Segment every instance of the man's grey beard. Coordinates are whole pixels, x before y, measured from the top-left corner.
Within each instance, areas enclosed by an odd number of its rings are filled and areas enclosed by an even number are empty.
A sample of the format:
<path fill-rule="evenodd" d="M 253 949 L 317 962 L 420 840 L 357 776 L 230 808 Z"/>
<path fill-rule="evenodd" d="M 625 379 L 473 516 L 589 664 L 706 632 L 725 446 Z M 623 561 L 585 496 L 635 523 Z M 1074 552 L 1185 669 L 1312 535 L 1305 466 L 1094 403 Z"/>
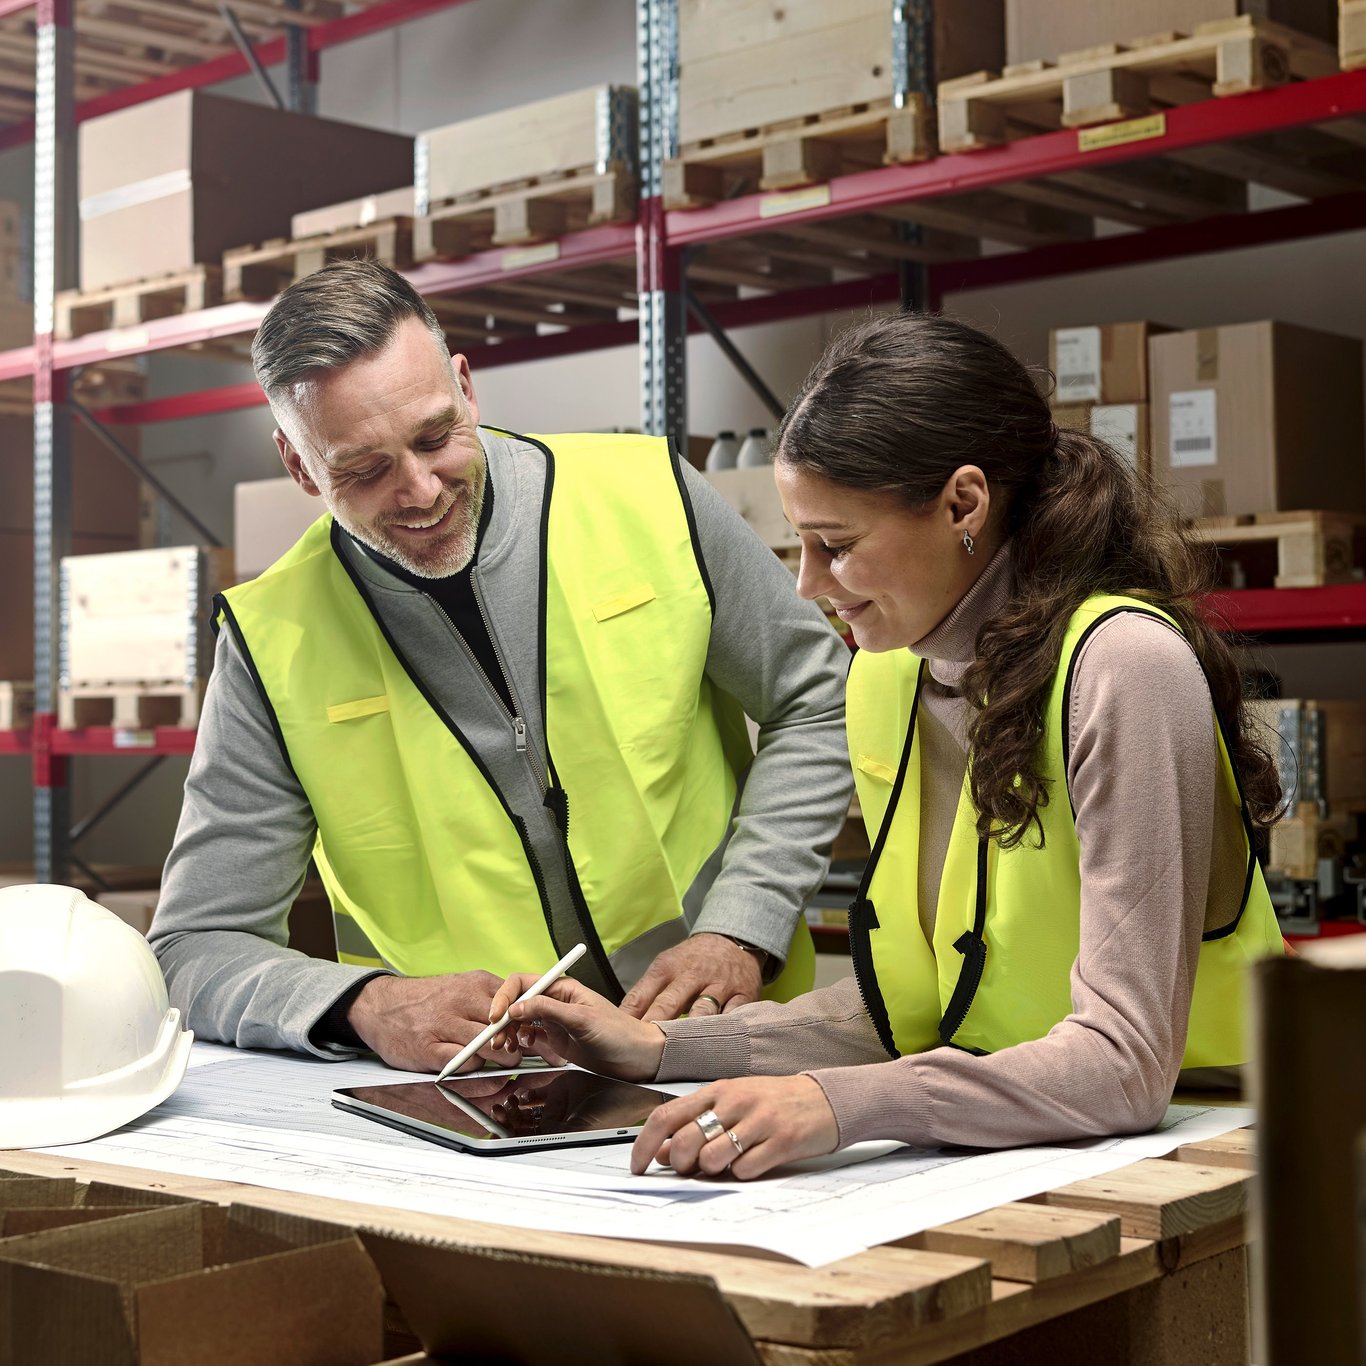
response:
<path fill-rule="evenodd" d="M 465 484 L 456 496 L 456 503 L 464 503 L 466 490 L 470 491 L 466 514 L 460 525 L 449 531 L 439 547 L 439 559 L 419 561 L 380 531 L 361 529 L 334 508 L 332 515 L 353 538 L 415 576 L 428 579 L 440 579 L 459 573 L 469 565 L 476 551 L 485 490 L 485 476 L 479 478 L 477 488 L 472 488 L 473 480 Z"/>

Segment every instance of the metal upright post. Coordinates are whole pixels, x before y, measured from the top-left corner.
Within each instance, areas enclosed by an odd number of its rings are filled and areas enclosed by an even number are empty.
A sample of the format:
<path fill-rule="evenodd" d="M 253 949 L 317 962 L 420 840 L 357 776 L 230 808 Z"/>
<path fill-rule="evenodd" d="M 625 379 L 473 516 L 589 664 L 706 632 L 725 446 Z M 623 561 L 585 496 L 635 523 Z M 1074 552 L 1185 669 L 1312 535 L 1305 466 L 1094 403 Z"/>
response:
<path fill-rule="evenodd" d="M 59 627 L 57 590 L 59 559 L 70 552 L 71 528 L 70 412 L 67 403 L 67 375 L 54 367 L 53 330 L 55 292 L 78 284 L 77 242 L 73 0 L 37 0 L 33 262 L 34 272 L 34 697 L 33 750 L 35 875 L 38 882 L 61 881 L 68 863 L 69 806 L 65 758 L 52 752 L 58 693 L 56 662 Z"/>
<path fill-rule="evenodd" d="M 310 47 L 308 29 L 301 25 L 287 25 L 286 30 L 287 64 L 287 108 L 292 111 L 309 114 L 317 114 L 318 61 L 316 53 Z M 295 10 L 301 9 L 301 0 L 284 0 L 285 8 Z"/>
<path fill-rule="evenodd" d="M 639 178 L 640 203 L 637 232 L 637 258 L 642 430 L 648 434 L 672 436 L 683 451 L 686 444 L 686 356 L 687 316 L 684 292 L 683 250 L 668 246 L 662 197 L 664 161 L 677 154 L 679 137 L 678 102 L 678 0 L 637 0 L 637 37 L 640 99 Z"/>
<path fill-rule="evenodd" d="M 912 95 L 921 95 L 933 110 L 936 90 L 933 38 L 934 0 L 892 0 L 893 108 L 905 108 Z M 905 311 L 923 311 L 931 307 L 929 273 L 927 265 L 902 260 L 898 265 L 901 307 Z M 920 225 L 903 222 L 896 225 L 899 240 L 918 245 L 924 236 Z"/>

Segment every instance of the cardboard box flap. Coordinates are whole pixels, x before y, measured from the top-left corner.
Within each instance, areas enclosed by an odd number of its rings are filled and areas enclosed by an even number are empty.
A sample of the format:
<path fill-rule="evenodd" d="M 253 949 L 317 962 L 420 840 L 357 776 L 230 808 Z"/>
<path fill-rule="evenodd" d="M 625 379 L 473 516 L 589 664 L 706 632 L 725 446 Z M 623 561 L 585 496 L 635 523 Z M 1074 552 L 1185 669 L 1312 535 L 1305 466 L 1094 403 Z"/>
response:
<path fill-rule="evenodd" d="M 193 1197 L 178 1194 L 165 1190 L 123 1186 L 101 1181 L 91 1181 L 85 1188 L 83 1203 L 87 1206 L 143 1208 L 147 1207 L 181 1205 L 202 1203 Z"/>
<path fill-rule="evenodd" d="M 366 1229 L 360 1235 L 383 1280 L 428 1354 L 476 1360 L 534 1361 L 549 1366 L 597 1366 L 601 1363 L 630 1362 L 634 1366 L 696 1366 L 699 1361 L 758 1366 L 762 1358 L 735 1312 L 710 1278 L 426 1240 Z M 535 1305 L 535 1313 L 516 1312 L 517 1305 Z"/>
<path fill-rule="evenodd" d="M 10 1342 L 0 1335 L 0 1366 L 76 1362 L 84 1366 L 139 1366 L 129 1306 L 117 1281 L 89 1278 L 73 1278 L 66 1272 L 43 1265 L 0 1266 L 0 1278 L 8 1282 Z"/>
<path fill-rule="evenodd" d="M 73 1207 L 77 1202 L 77 1183 L 71 1178 L 48 1178 L 0 1171 L 0 1210 L 23 1207 Z"/>
<path fill-rule="evenodd" d="M 353 1238 L 351 1226 L 327 1222 L 306 1216 L 250 1205 L 234 1203 L 227 1208 L 227 1219 L 223 1243 L 224 1261 L 235 1261 L 250 1257 L 270 1256 L 276 1252 L 329 1244 Z"/>
<path fill-rule="evenodd" d="M 0 1239 L 15 1238 L 34 1233 L 124 1216 L 135 1211 L 126 1206 L 110 1207 L 99 1206 L 49 1207 L 38 1206 L 0 1210 Z"/>

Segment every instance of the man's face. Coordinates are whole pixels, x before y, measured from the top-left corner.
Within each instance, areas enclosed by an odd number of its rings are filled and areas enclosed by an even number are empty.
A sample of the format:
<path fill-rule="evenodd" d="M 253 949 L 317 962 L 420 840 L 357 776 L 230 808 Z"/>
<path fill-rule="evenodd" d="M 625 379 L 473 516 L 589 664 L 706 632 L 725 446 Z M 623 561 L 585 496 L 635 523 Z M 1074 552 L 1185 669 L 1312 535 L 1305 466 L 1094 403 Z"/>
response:
<path fill-rule="evenodd" d="M 338 522 L 358 540 L 418 576 L 442 578 L 463 569 L 474 555 L 486 480 L 486 459 L 477 433 L 478 407 L 465 357 L 446 357 L 420 319 L 408 318 L 382 351 L 295 385 L 277 416 L 276 442 L 288 471 L 306 492 L 321 497 Z"/>

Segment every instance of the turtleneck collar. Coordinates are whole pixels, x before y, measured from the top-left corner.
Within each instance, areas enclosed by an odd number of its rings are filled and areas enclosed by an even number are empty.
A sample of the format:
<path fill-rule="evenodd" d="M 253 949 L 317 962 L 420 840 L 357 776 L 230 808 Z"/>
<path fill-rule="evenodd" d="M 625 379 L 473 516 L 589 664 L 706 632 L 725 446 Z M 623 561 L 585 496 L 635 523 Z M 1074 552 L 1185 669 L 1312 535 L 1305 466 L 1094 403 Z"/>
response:
<path fill-rule="evenodd" d="M 909 647 L 913 654 L 926 660 L 931 676 L 939 683 L 948 687 L 956 687 L 963 674 L 975 658 L 975 643 L 980 628 L 1004 606 L 1008 595 L 1010 576 L 1010 551 L 1007 543 L 999 548 L 975 583 L 944 619 L 923 638 Z"/>

